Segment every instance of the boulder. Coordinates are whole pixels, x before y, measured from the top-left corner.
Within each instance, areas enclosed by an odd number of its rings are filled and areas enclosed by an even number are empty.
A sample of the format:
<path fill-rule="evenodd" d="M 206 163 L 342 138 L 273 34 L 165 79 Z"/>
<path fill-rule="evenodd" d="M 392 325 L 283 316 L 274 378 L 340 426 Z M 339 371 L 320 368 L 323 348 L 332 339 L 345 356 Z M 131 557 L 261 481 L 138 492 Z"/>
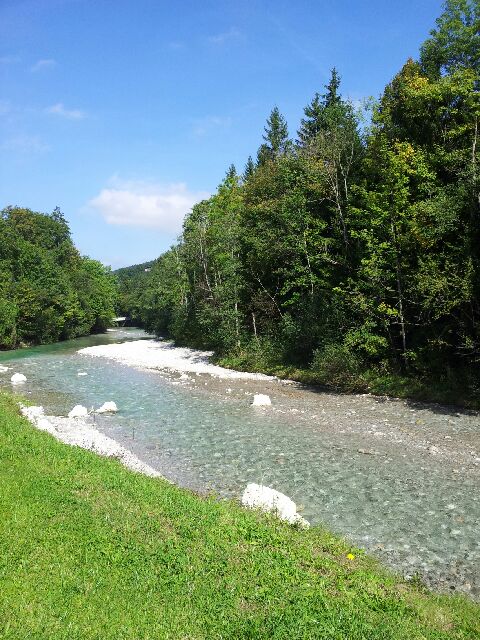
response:
<path fill-rule="evenodd" d="M 27 379 L 25 375 L 18 373 L 14 373 L 11 377 L 11 382 L 14 384 L 18 384 L 26 382 Z"/>
<path fill-rule="evenodd" d="M 112 401 L 106 401 L 100 408 L 96 410 L 96 413 L 100 414 L 101 413 L 114 413 L 118 411 L 118 409 L 116 403 Z"/>
<path fill-rule="evenodd" d="M 81 405 L 77 405 L 73 407 L 73 408 L 68 414 L 68 418 L 82 418 L 88 416 L 88 409 L 85 407 Z"/>
<path fill-rule="evenodd" d="M 0 373 L 6 373 L 8 371 L 8 367 L 1 365 L 0 366 Z"/>
<path fill-rule="evenodd" d="M 43 406 L 31 406 L 29 407 L 28 408 L 28 412 L 31 417 L 35 419 L 37 419 L 44 416 L 44 410 Z"/>
<path fill-rule="evenodd" d="M 38 429 L 50 432 L 55 429 L 51 423 L 47 418 L 43 417 L 40 418 L 36 420 L 36 425 Z"/>
<path fill-rule="evenodd" d="M 253 399 L 252 406 L 267 406 L 271 405 L 271 400 L 269 396 L 264 394 L 255 394 Z"/>
<path fill-rule="evenodd" d="M 246 488 L 242 497 L 242 505 L 250 508 L 254 508 L 273 513 L 279 518 L 292 524 L 296 524 L 306 528 L 310 526 L 308 522 L 298 514 L 296 504 L 287 496 L 269 487 L 253 483 L 249 483 Z"/>

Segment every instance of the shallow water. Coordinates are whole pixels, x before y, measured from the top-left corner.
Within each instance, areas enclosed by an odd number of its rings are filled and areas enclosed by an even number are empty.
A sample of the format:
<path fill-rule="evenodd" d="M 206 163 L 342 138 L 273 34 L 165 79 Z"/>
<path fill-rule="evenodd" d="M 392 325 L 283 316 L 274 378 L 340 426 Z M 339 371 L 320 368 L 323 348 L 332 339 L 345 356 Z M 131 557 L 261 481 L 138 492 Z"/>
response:
<path fill-rule="evenodd" d="M 77 403 L 93 408 L 111 399 L 120 407 L 117 415 L 96 417 L 99 429 L 117 439 L 178 484 L 202 491 L 212 490 L 223 496 L 239 497 L 248 481 L 267 484 L 292 497 L 303 508 L 302 515 L 314 524 L 322 523 L 375 554 L 389 565 L 410 576 L 418 572 L 425 581 L 444 590 L 460 590 L 480 598 L 480 432 L 480 420 L 477 414 L 360 396 L 347 396 L 317 393 L 276 382 L 217 380 L 208 375 L 193 376 L 188 383 L 171 374 L 140 370 L 105 359 L 78 355 L 77 350 L 83 347 L 146 337 L 139 329 L 121 329 L 107 334 L 13 352 L 0 353 L 0 363 L 13 368 L 0 376 L 0 384 L 10 388 L 9 378 L 14 371 L 27 375 L 27 383 L 15 388 L 46 408 L 46 413 L 65 415 Z M 250 408 L 251 394 L 264 391 L 272 396 L 273 408 Z"/>

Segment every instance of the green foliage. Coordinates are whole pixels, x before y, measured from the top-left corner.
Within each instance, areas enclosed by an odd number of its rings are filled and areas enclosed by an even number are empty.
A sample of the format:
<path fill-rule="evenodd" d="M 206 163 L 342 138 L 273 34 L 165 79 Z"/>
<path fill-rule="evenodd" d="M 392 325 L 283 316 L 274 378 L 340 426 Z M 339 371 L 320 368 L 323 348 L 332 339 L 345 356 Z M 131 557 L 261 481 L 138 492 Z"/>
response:
<path fill-rule="evenodd" d="M 274 161 L 289 151 L 291 144 L 288 133 L 288 127 L 285 119 L 280 113 L 278 107 L 275 106 L 269 116 L 263 137 L 264 143 L 260 148 L 258 156 L 259 164 L 263 164 L 269 160 Z"/>
<path fill-rule="evenodd" d="M 0 217 L 0 348 L 14 348 L 22 343 L 46 343 L 104 330 L 111 322 L 116 294 L 116 285 L 109 271 L 99 263 L 79 255 L 70 238 L 69 228 L 58 207 L 51 215 L 37 213 L 28 209 L 8 207 L 2 211 Z"/>
<path fill-rule="evenodd" d="M 143 326 L 144 322 L 142 314 L 143 303 L 140 302 L 141 297 L 147 288 L 150 277 L 150 273 L 155 261 L 149 261 L 147 262 L 118 269 L 114 272 L 118 285 L 118 295 L 116 305 L 116 310 L 118 315 L 127 317 L 129 324 L 136 326 Z"/>
<path fill-rule="evenodd" d="M 361 359 L 353 349 L 347 345 L 329 344 L 322 349 L 314 351 L 312 364 L 311 368 L 316 377 L 318 382 L 343 389 L 353 390 L 357 388 L 362 367 Z"/>
<path fill-rule="evenodd" d="M 340 386 L 364 388 L 381 380 L 411 380 L 411 389 L 423 389 L 442 379 L 442 388 L 463 389 L 457 399 L 480 403 L 480 188 L 479 0 L 449 0 L 435 30 L 421 49 L 420 61 L 408 60 L 386 88 L 375 110 L 370 126 L 361 128 L 357 112 L 340 94 L 340 78 L 335 68 L 322 96 L 317 92 L 304 112 L 295 146 L 290 142 L 286 123 L 276 106 L 270 114 L 255 165 L 250 157 L 242 181 L 232 168 L 214 196 L 196 206 L 186 220 L 180 242 L 157 262 L 143 293 L 136 291 L 140 312 L 152 330 L 166 332 L 181 342 L 214 348 L 225 362 L 257 368 L 304 371 L 310 366 L 311 379 Z"/>
<path fill-rule="evenodd" d="M 480 67 L 480 0 L 446 0 L 444 12 L 437 21 L 437 28 L 431 31 L 430 37 L 422 46 L 420 59 L 423 67 L 429 75 L 438 78 L 442 73 L 449 74 L 461 68 L 469 68 L 477 72 Z"/>

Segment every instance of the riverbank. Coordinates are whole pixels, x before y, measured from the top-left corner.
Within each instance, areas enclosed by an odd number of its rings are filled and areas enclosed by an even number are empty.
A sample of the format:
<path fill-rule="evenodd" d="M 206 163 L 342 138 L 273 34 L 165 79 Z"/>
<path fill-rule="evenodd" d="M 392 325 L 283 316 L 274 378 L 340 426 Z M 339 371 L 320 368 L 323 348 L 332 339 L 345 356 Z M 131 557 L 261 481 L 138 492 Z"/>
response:
<path fill-rule="evenodd" d="M 95 415 L 74 418 L 58 416 L 45 415 L 42 406 L 30 406 L 20 405 L 22 415 L 28 419 L 37 429 L 47 432 L 61 442 L 66 444 L 83 448 L 99 455 L 117 459 L 127 468 L 151 477 L 162 477 L 159 472 L 143 462 L 130 451 L 111 438 L 100 432 L 95 426 Z"/>
<path fill-rule="evenodd" d="M 10 376 L 15 371 L 28 377 L 20 389 L 31 404 L 44 406 L 46 415 L 66 417 L 75 404 L 99 408 L 107 399 L 117 402 L 118 413 L 95 416 L 95 428 L 121 445 L 178 486 L 204 493 L 212 492 L 225 498 L 240 499 L 247 483 L 265 484 L 291 497 L 301 508 L 301 515 L 313 525 L 324 525 L 359 546 L 407 579 L 417 574 L 432 590 L 446 593 L 461 592 L 480 600 L 480 548 L 478 544 L 478 523 L 480 519 L 480 423 L 478 414 L 435 405 L 425 405 L 362 394 L 344 396 L 278 380 L 224 378 L 206 373 L 184 373 L 160 368 L 148 369 L 108 358 L 84 356 L 78 350 L 92 346 L 122 350 L 119 341 L 128 340 L 134 350 L 149 338 L 139 330 L 117 330 L 96 338 L 81 339 L 4 355 L 1 363 L 11 368 L 0 376 L 0 387 L 11 391 Z M 266 407 L 251 406 L 255 394 L 269 394 L 272 404 Z M 207 358 L 204 352 L 194 352 L 194 362 Z M 183 351 L 170 345 L 170 354 Z"/>
<path fill-rule="evenodd" d="M 205 374 L 224 379 L 249 380 L 261 380 L 266 381 L 273 380 L 273 376 L 269 376 L 261 373 L 234 370 L 212 364 L 211 359 L 213 352 L 199 350 L 176 346 L 173 342 L 165 340 L 155 340 L 151 339 L 95 346 L 84 348 L 78 351 L 82 355 L 96 357 L 105 357 L 132 366 L 145 369 L 163 370 L 169 372 L 200 375 Z"/>
<path fill-rule="evenodd" d="M 364 393 L 421 402 L 438 404 L 467 409 L 480 410 L 480 392 L 478 386 L 467 385 L 461 375 L 453 376 L 447 371 L 434 378 L 401 375 L 372 368 L 368 369 L 349 370 L 342 360 L 324 363 L 319 367 L 299 367 L 278 362 L 260 351 L 247 350 L 224 356 L 213 356 L 213 360 L 217 365 L 239 371 L 248 371 L 257 372 L 283 379 L 293 380 L 302 384 L 323 389 L 330 392 L 347 394 Z"/>
<path fill-rule="evenodd" d="M 2 548 L 6 550 L 1 559 L 2 597 L 0 604 L 0 636 L 7 638 L 83 639 L 136 638 L 284 638 L 381 639 L 391 638 L 472 639 L 480 635 L 479 606 L 462 598 L 433 595 L 415 584 L 400 580 L 339 539 L 318 528 L 302 533 L 273 518 L 244 510 L 232 502 L 204 499 L 156 478 L 149 478 L 127 470 L 116 460 L 100 458 L 90 452 L 58 443 L 46 433 L 36 431 L 19 413 L 13 400 L 2 394 L 0 398 L 0 485 L 2 489 L 0 535 Z"/>

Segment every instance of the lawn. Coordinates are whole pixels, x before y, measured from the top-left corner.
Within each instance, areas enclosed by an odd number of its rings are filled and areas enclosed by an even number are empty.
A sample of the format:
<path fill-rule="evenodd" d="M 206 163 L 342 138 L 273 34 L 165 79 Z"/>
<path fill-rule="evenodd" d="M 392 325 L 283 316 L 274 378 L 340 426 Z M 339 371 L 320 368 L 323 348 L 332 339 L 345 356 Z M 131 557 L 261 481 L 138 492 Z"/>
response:
<path fill-rule="evenodd" d="M 158 479 L 151 479 L 126 470 L 116 460 L 101 458 L 89 452 L 56 442 L 50 435 L 37 431 L 19 414 L 13 398 L 0 394 L 0 639 L 88 640 L 236 639 L 407 639 L 480 638 L 480 607 L 464 598 L 435 595 L 415 583 L 407 583 L 340 539 L 317 527 L 304 532 L 264 515 L 244 510 L 236 503 L 201 497 Z"/>

